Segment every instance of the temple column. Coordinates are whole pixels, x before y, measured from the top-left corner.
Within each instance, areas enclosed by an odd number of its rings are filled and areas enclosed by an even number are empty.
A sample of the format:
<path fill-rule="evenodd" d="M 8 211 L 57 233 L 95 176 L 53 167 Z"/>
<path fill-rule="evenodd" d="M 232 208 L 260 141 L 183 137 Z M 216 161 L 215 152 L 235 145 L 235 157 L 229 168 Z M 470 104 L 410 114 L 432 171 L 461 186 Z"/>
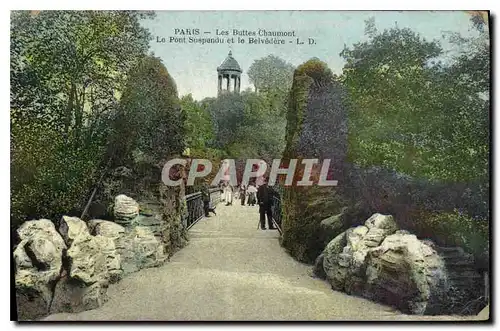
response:
<path fill-rule="evenodd" d="M 237 78 L 238 85 L 237 83 L 237 92 L 240 92 L 241 82 L 241 78 L 239 75 Z"/>
<path fill-rule="evenodd" d="M 230 90 L 230 75 L 226 75 L 227 80 L 227 84 L 226 89 L 228 93 Z"/>
<path fill-rule="evenodd" d="M 220 92 L 222 88 L 222 75 L 218 75 L 218 91 Z"/>
<path fill-rule="evenodd" d="M 233 78 L 234 76 L 233 80 L 234 78 L 234 87 L 233 91 L 237 92 L 238 90 L 237 91 L 237 86 L 238 76 L 234 75 Z"/>

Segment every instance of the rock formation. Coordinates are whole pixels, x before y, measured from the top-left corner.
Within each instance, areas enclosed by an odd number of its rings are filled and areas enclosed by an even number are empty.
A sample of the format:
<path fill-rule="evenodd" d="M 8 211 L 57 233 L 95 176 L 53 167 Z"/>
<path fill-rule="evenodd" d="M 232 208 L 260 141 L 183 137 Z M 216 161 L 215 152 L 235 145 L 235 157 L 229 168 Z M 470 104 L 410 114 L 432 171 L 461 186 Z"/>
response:
<path fill-rule="evenodd" d="M 20 241 L 14 251 L 16 271 L 15 277 L 18 314 L 20 320 L 31 320 L 40 318 L 50 313 L 67 312 L 77 312 L 97 308 L 107 301 L 107 289 L 110 284 L 118 281 L 127 274 L 143 269 L 162 265 L 169 258 L 162 238 L 157 238 L 149 226 L 138 226 L 139 205 L 135 200 L 124 195 L 119 195 L 114 206 L 114 213 L 124 226 L 108 220 L 92 220 L 87 223 L 76 217 L 63 216 L 59 223 L 59 233 L 56 229 L 52 221 L 44 219 L 25 222 L 18 230 Z M 149 217 L 161 218 L 162 214 L 157 213 Z M 182 222 L 179 216 L 178 223 Z"/>
<path fill-rule="evenodd" d="M 391 215 L 374 214 L 362 225 L 348 229 L 331 240 L 316 261 L 313 271 L 318 277 L 325 277 L 334 290 L 343 291 L 349 294 L 356 295 L 396 307 L 405 313 L 416 314 L 447 314 L 460 313 L 448 303 L 460 300 L 465 300 L 464 291 L 470 293 L 470 288 L 476 288 L 481 283 L 479 275 L 474 271 L 472 258 L 467 261 L 465 253 L 458 254 L 456 249 L 443 249 L 426 240 L 420 240 L 414 235 L 404 230 L 400 230 Z M 443 255 L 443 250 L 449 253 Z M 451 291 L 455 288 L 461 291 Z"/>

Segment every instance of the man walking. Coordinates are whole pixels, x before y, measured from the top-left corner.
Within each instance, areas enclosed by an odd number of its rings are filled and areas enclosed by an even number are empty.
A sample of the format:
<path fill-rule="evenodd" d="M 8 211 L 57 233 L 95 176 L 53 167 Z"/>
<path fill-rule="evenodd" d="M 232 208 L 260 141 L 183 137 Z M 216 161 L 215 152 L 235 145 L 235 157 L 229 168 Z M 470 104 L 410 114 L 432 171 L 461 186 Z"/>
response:
<path fill-rule="evenodd" d="M 272 219 L 272 212 L 271 208 L 273 203 L 273 193 L 272 189 L 268 187 L 267 182 L 267 178 L 263 180 L 262 185 L 258 187 L 257 194 L 257 198 L 259 206 L 260 220 L 260 225 L 262 230 L 265 230 L 265 217 L 267 214 L 268 227 L 270 230 L 277 229 L 273 226 Z"/>

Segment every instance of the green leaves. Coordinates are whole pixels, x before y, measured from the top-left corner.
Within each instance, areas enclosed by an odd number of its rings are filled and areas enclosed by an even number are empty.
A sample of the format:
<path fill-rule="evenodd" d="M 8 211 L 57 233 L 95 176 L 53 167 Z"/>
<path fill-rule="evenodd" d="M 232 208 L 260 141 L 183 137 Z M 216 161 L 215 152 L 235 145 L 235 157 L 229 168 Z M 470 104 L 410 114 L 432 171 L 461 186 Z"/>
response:
<path fill-rule="evenodd" d="M 475 41 L 460 39 L 460 53 L 445 66 L 440 61 L 444 55 L 440 45 L 435 41 L 429 42 L 410 30 L 393 28 L 379 33 L 373 28 L 373 22 L 367 21 L 369 41 L 355 44 L 352 48 L 345 48 L 341 54 L 346 62 L 341 80 L 348 89 L 353 107 L 349 115 L 349 151 L 351 161 L 367 166 L 382 165 L 410 175 L 452 181 L 485 180 L 487 175 L 489 117 L 488 113 L 489 103 L 487 96 L 489 89 L 489 56 L 485 44 Z"/>
<path fill-rule="evenodd" d="M 119 112 L 114 125 L 113 141 L 110 147 L 117 152 L 119 158 L 123 162 L 131 160 L 134 151 L 140 151 L 156 162 L 160 162 L 169 156 L 182 153 L 185 147 L 184 132 L 185 113 L 182 112 L 177 95 L 177 89 L 176 85 L 159 58 L 148 56 L 141 59 L 139 63 L 128 75 L 129 79 L 120 102 Z"/>
<path fill-rule="evenodd" d="M 11 215 L 14 225 L 29 218 L 57 217 L 64 213 L 78 213 L 85 203 L 89 193 L 102 171 L 102 163 L 107 162 L 106 146 L 117 109 L 118 100 L 127 79 L 127 73 L 147 51 L 150 37 L 149 32 L 140 26 L 139 19 L 152 16 L 151 14 L 125 11 L 41 11 L 34 15 L 28 11 L 12 11 L 11 18 L 11 191 L 12 202 Z"/>

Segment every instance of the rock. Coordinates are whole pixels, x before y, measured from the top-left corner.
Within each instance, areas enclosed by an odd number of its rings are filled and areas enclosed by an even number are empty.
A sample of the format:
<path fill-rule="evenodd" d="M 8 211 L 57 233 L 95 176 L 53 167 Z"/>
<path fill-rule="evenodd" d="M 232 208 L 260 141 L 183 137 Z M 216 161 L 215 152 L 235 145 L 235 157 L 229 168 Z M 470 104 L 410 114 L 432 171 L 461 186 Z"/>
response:
<path fill-rule="evenodd" d="M 86 223 L 77 217 L 63 216 L 60 222 L 59 231 L 67 245 L 70 246 L 77 237 L 82 236 L 86 236 L 90 235 L 89 230 L 87 227 Z"/>
<path fill-rule="evenodd" d="M 123 272 L 121 268 L 121 257 L 117 250 L 116 251 L 115 242 L 113 238 L 100 235 L 98 235 L 93 238 L 97 245 L 101 247 L 101 252 L 105 257 L 107 273 L 104 278 L 111 283 L 114 283 L 121 279 Z"/>
<path fill-rule="evenodd" d="M 25 221 L 18 229 L 17 232 L 19 237 L 21 241 L 25 239 L 31 238 L 34 236 L 43 236 L 49 238 L 54 244 L 58 250 L 62 250 L 66 248 L 66 244 L 61 236 L 57 231 L 53 222 L 44 218 L 39 220 Z"/>
<path fill-rule="evenodd" d="M 92 220 L 88 223 L 91 228 L 91 235 L 98 235 L 110 238 L 115 239 L 119 237 L 125 233 L 125 228 L 122 226 L 114 222 L 103 220 Z"/>
<path fill-rule="evenodd" d="M 35 237 L 26 241 L 24 246 L 24 250 L 26 254 L 29 258 L 32 266 L 36 267 L 39 271 L 52 270 L 57 271 L 57 275 L 62 263 L 61 259 L 62 255 L 61 256 L 62 252 L 57 250 L 57 249 L 53 242 L 42 237 Z"/>
<path fill-rule="evenodd" d="M 43 220 L 26 221 L 18 230 L 18 234 L 21 241 L 15 249 L 13 254 L 16 268 L 15 283 L 18 313 L 19 320 L 33 320 L 41 317 L 47 314 L 52 296 L 52 289 L 55 282 L 59 279 L 62 268 L 62 257 L 63 251 L 66 247 L 63 239 L 55 229 L 54 224 L 49 220 L 41 219 Z"/>
<path fill-rule="evenodd" d="M 124 225 L 128 225 L 132 219 L 134 219 L 139 213 L 139 204 L 133 199 L 127 196 L 122 194 L 115 197 L 114 210 L 115 221 L 120 224 Z"/>
<path fill-rule="evenodd" d="M 104 282 L 97 282 L 89 286 L 75 279 L 64 277 L 57 283 L 54 291 L 54 295 L 50 309 L 50 314 L 61 313 L 76 313 L 97 308 L 103 305 L 108 300 L 107 291 L 107 284 Z"/>
<path fill-rule="evenodd" d="M 343 289 L 345 271 L 343 266 L 339 265 L 339 259 L 343 259 L 342 253 L 346 244 L 347 244 L 346 232 L 343 232 L 329 242 L 323 252 L 324 257 L 323 260 L 323 267 L 326 277 L 335 289 L 339 290 Z"/>
<path fill-rule="evenodd" d="M 315 263 L 312 271 L 313 273 L 313 275 L 321 279 L 326 279 L 326 274 L 324 270 L 323 264 L 324 258 L 324 253 L 322 253 L 316 258 Z"/>
<path fill-rule="evenodd" d="M 365 223 L 365 225 L 368 229 L 375 228 L 387 230 L 388 233 L 393 233 L 399 228 L 391 215 L 385 215 L 378 213 L 374 213 Z"/>
<path fill-rule="evenodd" d="M 111 278 L 109 277 L 107 267 L 107 254 L 104 252 L 111 248 L 107 247 L 103 247 L 104 240 L 101 239 L 105 237 L 86 235 L 88 236 L 78 236 L 67 251 L 67 255 L 69 262 L 69 273 L 70 277 L 81 281 L 87 285 L 90 285 L 98 281 Z M 113 241 L 105 241 L 108 244 Z"/>
<path fill-rule="evenodd" d="M 158 266 L 164 263 L 167 257 L 165 256 L 163 246 L 159 240 L 157 240 L 151 230 L 146 227 L 137 226 L 127 231 L 122 237 L 119 237 L 116 241 L 116 247 L 121 257 L 121 264 L 124 274 L 128 274 L 146 268 Z"/>
<path fill-rule="evenodd" d="M 348 229 L 346 232 L 347 242 L 347 243 L 353 252 L 354 251 L 358 250 L 363 243 L 363 239 L 367 232 L 368 232 L 368 228 L 364 226 L 356 226 L 358 227 Z"/>
<path fill-rule="evenodd" d="M 393 234 L 386 237 L 380 246 L 369 250 L 367 255 L 366 284 L 364 291 L 365 297 L 387 304 L 395 306 L 405 313 L 418 314 L 435 314 L 441 302 L 447 292 L 446 273 L 443 261 L 435 250 L 418 240 L 416 236 L 404 234 Z"/>

